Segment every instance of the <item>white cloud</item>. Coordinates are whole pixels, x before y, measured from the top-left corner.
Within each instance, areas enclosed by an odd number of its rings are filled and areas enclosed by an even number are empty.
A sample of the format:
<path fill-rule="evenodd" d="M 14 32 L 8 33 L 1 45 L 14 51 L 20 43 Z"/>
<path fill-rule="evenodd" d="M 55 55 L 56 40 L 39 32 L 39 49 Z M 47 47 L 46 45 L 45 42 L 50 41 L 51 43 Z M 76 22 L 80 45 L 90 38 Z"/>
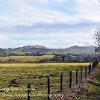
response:
<path fill-rule="evenodd" d="M 85 21 L 89 20 L 87 21 L 94 22 L 100 22 L 100 17 L 99 19 L 100 13 L 100 9 L 97 1 L 95 0 L 90 0 L 92 1 L 86 0 L 75 0 L 76 2 L 76 14 L 74 15 L 69 15 L 59 11 L 45 9 L 33 7 L 32 4 L 33 1 L 31 0 L 27 1 L 23 0 L 8 0 L 9 4 L 12 5 L 13 5 L 15 11 L 14 11 L 9 14 L 4 12 L 5 13 L 0 13 L 0 18 L 1 24 L 0 22 L 0 27 L 4 26 L 8 26 L 25 25 L 29 25 L 37 23 L 58 23 L 75 24 L 80 23 L 80 22 L 85 20 Z M 46 2 L 49 0 L 38 0 L 39 3 L 39 1 L 42 2 Z M 63 2 L 66 0 L 55 0 L 55 1 L 59 2 Z M 35 3 L 35 0 L 34 1 Z"/>
<path fill-rule="evenodd" d="M 9 35 L 1 33 L 0 34 L 0 47 L 4 47 L 8 45 L 7 44 L 10 42 L 10 38 Z"/>
<path fill-rule="evenodd" d="M 100 22 L 100 9 L 99 4 L 97 0 L 90 0 L 92 1 L 88 0 L 75 0 L 76 2 L 76 13 L 79 17 L 80 16 L 81 21 L 83 19 L 84 20 L 88 20 L 92 22 Z"/>
<path fill-rule="evenodd" d="M 53 0 L 54 2 L 63 3 L 68 1 L 70 0 Z"/>
<path fill-rule="evenodd" d="M 13 28 L 13 26 L 22 25 L 30 25 L 38 23 L 59 23 L 64 23 L 69 25 L 73 24 L 77 24 L 76 25 L 82 21 L 82 22 L 89 21 L 90 23 L 94 22 L 95 23 L 99 23 L 100 21 L 100 8 L 98 2 L 95 0 L 90 0 L 92 1 L 86 0 L 74 0 L 76 3 L 75 11 L 76 9 L 76 11 L 74 15 L 69 15 L 60 11 L 50 10 L 36 7 L 32 6 L 33 0 L 8 0 L 9 4 L 12 5 L 13 13 L 12 10 L 9 14 L 6 12 L 0 12 L 0 29 L 5 28 L 9 27 Z M 33 32 L 31 32 L 35 34 L 31 34 L 30 37 L 33 37 L 33 40 L 28 40 L 23 40 L 19 42 L 19 40 L 15 41 L 11 38 L 13 37 L 20 36 L 20 34 L 24 37 L 24 35 L 28 36 L 27 37 L 27 39 L 29 39 L 29 32 L 25 33 L 10 33 L 12 34 L 4 33 L 0 33 L 0 47 L 13 46 L 27 45 L 32 44 L 41 44 L 52 47 L 65 47 L 76 44 L 85 45 L 90 45 L 94 44 L 94 41 L 92 37 L 94 33 L 94 27 L 87 27 L 83 26 L 86 27 L 81 29 L 81 30 L 74 29 L 74 32 L 73 30 L 67 31 L 65 30 L 64 32 L 60 31 L 58 32 L 51 31 L 50 35 L 49 35 L 44 31 L 38 34 L 41 36 L 41 34 L 43 35 L 42 40 L 36 40 L 34 39 L 36 34 Z M 35 1 L 35 0 L 33 1 L 36 2 L 46 3 L 49 1 L 47 0 L 39 0 Z M 65 0 L 53 0 L 51 1 L 58 2 L 65 2 Z M 44 39 L 43 37 L 47 37 L 47 39 Z M 46 33 L 44 35 L 43 32 Z"/>
<path fill-rule="evenodd" d="M 47 3 L 49 1 L 47 0 L 33 0 L 41 3 Z"/>
<path fill-rule="evenodd" d="M 9 0 L 7 1 L 12 2 L 18 3 L 19 2 L 28 3 L 32 2 L 30 3 L 34 2 L 33 3 L 39 2 L 37 3 L 47 3 L 49 1 L 47 0 Z"/>
<path fill-rule="evenodd" d="M 82 29 L 84 30 L 80 30 L 66 31 L 52 32 L 48 34 L 43 32 L 41 35 L 41 32 L 36 34 L 33 34 L 33 32 L 22 33 L 24 34 L 20 33 L 19 34 L 17 33 L 2 33 L 2 35 L 0 35 L 1 38 L 0 38 L 2 42 L 0 43 L 0 47 L 16 47 L 28 45 L 42 45 L 52 48 L 64 48 L 74 45 L 93 45 L 95 44 L 93 36 L 94 36 L 94 29 L 84 29 L 86 30 Z"/>
<path fill-rule="evenodd" d="M 32 6 L 28 5 L 22 5 L 18 6 L 16 3 L 15 6 L 16 8 L 15 13 L 9 14 L 9 15 L 5 13 L 4 14 L 0 13 L 1 17 L 0 16 L 0 20 L 2 20 L 2 22 L 0 26 L 2 26 L 2 24 L 6 26 L 8 25 L 9 26 L 24 25 L 30 25 L 34 23 L 66 23 L 70 24 L 77 23 L 79 21 L 78 18 L 77 18 L 74 16 L 70 16 L 65 14 L 61 12 L 49 10 L 37 8 L 33 8 Z"/>

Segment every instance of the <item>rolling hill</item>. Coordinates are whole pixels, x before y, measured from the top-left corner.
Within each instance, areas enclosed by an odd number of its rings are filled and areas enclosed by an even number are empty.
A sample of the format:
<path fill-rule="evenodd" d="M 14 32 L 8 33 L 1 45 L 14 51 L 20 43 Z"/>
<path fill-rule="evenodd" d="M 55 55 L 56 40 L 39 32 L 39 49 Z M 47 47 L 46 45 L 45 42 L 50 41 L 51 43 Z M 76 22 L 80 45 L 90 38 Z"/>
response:
<path fill-rule="evenodd" d="M 0 48 L 0 52 L 1 54 L 5 54 L 11 52 L 9 53 L 23 54 L 28 53 L 29 54 L 30 53 L 34 55 L 35 53 L 50 54 L 69 54 L 67 53 L 72 54 L 94 54 L 95 52 L 95 47 L 93 46 L 73 46 L 68 48 L 62 49 L 54 49 L 48 48 L 44 46 L 40 45 L 28 45 L 30 46 L 26 46 L 15 48 L 9 48 L 3 49 L 5 48 Z"/>

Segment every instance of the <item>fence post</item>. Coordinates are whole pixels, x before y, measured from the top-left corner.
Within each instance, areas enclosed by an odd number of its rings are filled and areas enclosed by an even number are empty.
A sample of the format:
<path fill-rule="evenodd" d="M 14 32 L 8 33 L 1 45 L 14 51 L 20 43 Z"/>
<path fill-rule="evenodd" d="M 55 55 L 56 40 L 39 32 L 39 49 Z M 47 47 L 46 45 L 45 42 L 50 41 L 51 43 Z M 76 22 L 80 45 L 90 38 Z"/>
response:
<path fill-rule="evenodd" d="M 64 75 L 60 74 L 60 89 L 61 93 L 63 89 L 63 76 Z"/>
<path fill-rule="evenodd" d="M 92 64 L 92 70 L 94 70 L 95 66 L 93 61 Z"/>
<path fill-rule="evenodd" d="M 90 74 L 92 70 L 92 66 L 90 62 Z"/>
<path fill-rule="evenodd" d="M 87 65 L 85 68 L 85 78 L 87 78 Z"/>
<path fill-rule="evenodd" d="M 48 76 L 47 80 L 48 92 L 48 100 L 50 100 L 50 78 Z"/>
<path fill-rule="evenodd" d="M 88 71 L 90 76 L 91 70 L 91 65 L 89 65 L 88 68 L 89 70 Z"/>
<path fill-rule="evenodd" d="M 81 79 L 81 83 L 83 79 L 83 68 L 81 67 L 80 71 L 81 77 L 80 75 Z"/>
<path fill-rule="evenodd" d="M 94 69 L 94 62 L 92 62 L 91 65 L 91 71 L 95 70 Z"/>
<path fill-rule="evenodd" d="M 70 71 L 70 75 L 69 84 L 70 89 L 72 86 L 72 71 Z"/>
<path fill-rule="evenodd" d="M 28 83 L 27 90 L 27 94 L 28 92 L 27 99 L 28 100 L 30 100 L 31 89 L 31 85 L 29 84 Z"/>
<path fill-rule="evenodd" d="M 91 62 L 91 71 L 93 71 L 93 64 Z"/>
<path fill-rule="evenodd" d="M 78 83 L 78 70 L 76 70 L 76 86 Z"/>

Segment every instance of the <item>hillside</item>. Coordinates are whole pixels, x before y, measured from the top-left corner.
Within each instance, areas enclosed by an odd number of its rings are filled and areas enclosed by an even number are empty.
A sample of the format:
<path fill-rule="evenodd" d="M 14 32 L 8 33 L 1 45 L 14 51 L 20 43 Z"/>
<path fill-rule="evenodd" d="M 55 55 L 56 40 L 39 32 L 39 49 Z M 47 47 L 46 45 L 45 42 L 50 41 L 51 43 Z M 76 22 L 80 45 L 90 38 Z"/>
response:
<path fill-rule="evenodd" d="M 19 52 L 27 52 L 38 51 L 47 50 L 49 49 L 44 46 L 40 45 L 28 45 L 30 46 L 26 46 L 15 48 L 10 48 L 6 49 L 6 51 L 10 51 Z"/>
<path fill-rule="evenodd" d="M 90 54 L 95 52 L 95 47 L 93 46 L 73 46 L 69 48 L 66 48 L 66 50 L 68 50 L 73 53 L 77 54 L 80 53 L 80 54 L 83 53 L 81 54 L 85 53 Z"/>
<path fill-rule="evenodd" d="M 0 48 L 0 55 L 32 55 L 30 56 L 34 55 L 49 54 L 82 54 L 83 55 L 84 54 L 89 55 L 87 54 L 92 54 L 92 56 L 95 52 L 95 47 L 93 46 L 73 46 L 68 48 L 62 49 L 51 49 L 41 45 L 28 45 L 30 46 L 26 46 L 15 48 L 9 48 L 3 49 L 5 48 Z"/>

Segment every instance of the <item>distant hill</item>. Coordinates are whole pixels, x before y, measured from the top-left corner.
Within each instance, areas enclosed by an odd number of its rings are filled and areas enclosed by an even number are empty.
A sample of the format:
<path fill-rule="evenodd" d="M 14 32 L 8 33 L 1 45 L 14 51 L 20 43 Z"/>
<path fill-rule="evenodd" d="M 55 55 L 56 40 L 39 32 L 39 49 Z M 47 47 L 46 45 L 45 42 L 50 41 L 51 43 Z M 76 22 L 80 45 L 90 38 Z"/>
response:
<path fill-rule="evenodd" d="M 39 51 L 37 52 L 41 51 L 44 51 L 49 49 L 44 46 L 40 45 L 31 45 L 29 46 L 20 47 L 13 50 L 15 51 L 28 52 Z"/>
<path fill-rule="evenodd" d="M 95 46 L 73 46 L 65 49 L 69 51 L 77 54 L 78 53 L 85 53 L 90 54 L 91 53 L 95 53 Z"/>
<path fill-rule="evenodd" d="M 77 49 L 84 49 L 91 50 L 95 50 L 95 46 L 72 46 L 68 48 L 65 49 L 74 49 L 72 50 Z"/>
<path fill-rule="evenodd" d="M 33 52 L 38 51 L 36 52 L 40 51 L 44 51 L 49 49 L 48 48 L 44 46 L 40 45 L 28 45 L 30 46 L 26 46 L 15 48 L 10 48 L 6 49 L 7 51 L 20 52 Z"/>
<path fill-rule="evenodd" d="M 15 55 L 21 53 L 19 54 L 31 53 L 31 55 L 37 54 L 37 52 L 40 52 L 42 54 L 69 54 L 67 53 L 72 54 L 83 54 L 81 55 L 86 54 L 94 54 L 95 52 L 95 47 L 93 46 L 72 46 L 68 48 L 62 49 L 51 49 L 46 47 L 42 45 L 27 45 L 29 46 L 25 46 L 16 48 L 8 48 L 6 49 L 0 48 L 0 55 L 4 54 L 3 55 L 5 54 L 6 55 L 10 53 L 8 52 L 15 53 Z"/>

